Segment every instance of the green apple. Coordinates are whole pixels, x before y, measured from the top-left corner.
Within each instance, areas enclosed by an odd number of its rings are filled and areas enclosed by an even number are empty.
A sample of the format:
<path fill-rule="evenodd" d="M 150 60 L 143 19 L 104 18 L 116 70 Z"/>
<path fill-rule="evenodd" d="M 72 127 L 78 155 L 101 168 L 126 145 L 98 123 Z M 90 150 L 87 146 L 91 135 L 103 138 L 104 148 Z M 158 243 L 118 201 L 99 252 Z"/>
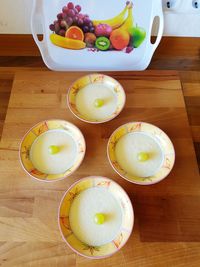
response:
<path fill-rule="evenodd" d="M 138 48 L 143 42 L 144 41 L 146 36 L 146 31 L 142 28 L 137 26 L 132 28 L 129 31 L 129 32 L 133 39 L 133 44 L 134 48 Z"/>

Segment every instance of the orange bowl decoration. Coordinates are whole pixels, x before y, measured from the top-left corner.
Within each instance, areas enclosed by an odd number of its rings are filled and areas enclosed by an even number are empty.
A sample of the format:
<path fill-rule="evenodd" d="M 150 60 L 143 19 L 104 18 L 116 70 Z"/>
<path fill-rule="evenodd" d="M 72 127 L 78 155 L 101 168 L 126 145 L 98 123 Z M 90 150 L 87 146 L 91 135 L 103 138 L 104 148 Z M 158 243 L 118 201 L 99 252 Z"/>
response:
<path fill-rule="evenodd" d="M 121 186 L 114 181 L 106 177 L 96 176 L 90 176 L 80 180 L 76 182 L 67 190 L 62 199 L 60 205 L 58 212 L 58 223 L 61 235 L 63 239 L 72 250 L 78 254 L 87 258 L 96 259 L 100 259 L 104 258 L 109 257 L 118 252 L 127 242 L 132 232 L 133 227 L 134 223 L 134 213 L 132 205 L 130 200 L 127 194 Z M 118 230 L 115 237 L 109 242 L 99 246 L 88 244 L 80 240 L 75 234 L 71 223 L 70 214 L 73 203 L 80 195 L 87 190 L 91 190 L 92 189 L 105 190 L 115 198 L 121 208 L 122 216 L 122 221 L 121 225 Z M 88 202 L 88 206 L 92 205 Z M 104 202 L 103 198 L 101 202 Z"/>
<path fill-rule="evenodd" d="M 164 131 L 154 125 L 144 122 L 130 122 L 122 125 L 114 131 L 109 139 L 107 147 L 107 155 L 110 163 L 113 169 L 123 178 L 132 183 L 143 185 L 149 185 L 157 183 L 161 181 L 168 176 L 172 169 L 174 165 L 175 159 L 175 152 L 174 147 L 170 139 Z M 162 156 L 162 160 L 160 162 L 160 166 L 156 169 L 154 173 L 146 176 L 137 175 L 134 173 L 133 160 L 130 164 L 132 168 L 127 167 L 127 157 L 131 160 L 131 157 L 127 156 L 131 151 L 132 158 L 134 158 L 133 153 L 137 150 L 136 146 L 136 142 L 132 140 L 132 147 L 128 144 L 131 149 L 127 149 L 127 144 L 125 150 L 123 150 L 121 145 L 120 153 L 123 157 L 123 162 L 119 160 L 119 153 L 118 146 L 121 140 L 129 136 L 133 136 L 133 134 L 140 134 L 152 139 L 160 148 Z M 143 153 L 139 153 L 141 157 L 145 157 L 143 161 L 146 161 L 145 156 L 149 154 Z M 140 163 L 140 167 L 143 171 L 145 169 L 144 162 Z M 155 152 L 150 152 L 152 153 L 151 157 L 155 159 Z M 144 147 L 144 143 L 142 143 L 143 149 Z M 148 146 L 152 149 L 152 145 Z M 139 159 L 138 163 L 142 160 Z"/>
<path fill-rule="evenodd" d="M 81 132 L 76 126 L 69 122 L 62 120 L 58 120 L 52 119 L 54 120 L 48 120 L 40 122 L 32 127 L 24 136 L 20 146 L 19 153 L 20 160 L 23 168 L 27 174 L 36 179 L 40 181 L 48 182 L 52 182 L 64 179 L 65 178 L 75 172 L 82 162 L 85 156 L 86 146 L 84 137 Z M 55 174 L 43 172 L 37 169 L 32 160 L 31 154 L 31 150 L 34 143 L 39 138 L 44 134 L 57 130 L 64 132 L 69 135 L 73 136 L 74 141 L 77 148 L 77 152 L 71 167 L 67 168 L 65 172 L 61 173 L 57 173 Z"/>
<path fill-rule="evenodd" d="M 99 123 L 103 123 L 111 120 L 118 116 L 123 109 L 125 104 L 126 98 L 125 92 L 122 86 L 118 81 L 111 77 L 103 74 L 94 73 L 81 77 L 75 81 L 73 83 L 70 87 L 68 93 L 67 100 L 67 104 L 71 112 L 79 119 L 85 122 L 90 123 L 98 124 Z M 103 99 L 106 97 L 102 93 L 104 87 L 108 90 L 111 96 L 113 96 L 114 102 L 114 108 L 105 115 L 105 112 L 108 105 L 111 97 L 107 99 Z M 82 95 L 78 95 L 86 89 L 89 85 L 91 89 L 91 94 L 87 93 L 87 97 Z M 84 103 L 84 108 L 80 109 L 77 100 L 78 98 L 81 99 L 81 103 Z M 96 89 L 96 86 L 100 86 L 100 89 Z M 104 114 L 100 117 L 98 117 L 98 114 Z M 93 93 L 93 90 L 95 90 L 96 93 Z M 85 97 L 87 100 L 87 104 L 86 104 Z M 97 99 L 97 93 L 99 97 Z"/>

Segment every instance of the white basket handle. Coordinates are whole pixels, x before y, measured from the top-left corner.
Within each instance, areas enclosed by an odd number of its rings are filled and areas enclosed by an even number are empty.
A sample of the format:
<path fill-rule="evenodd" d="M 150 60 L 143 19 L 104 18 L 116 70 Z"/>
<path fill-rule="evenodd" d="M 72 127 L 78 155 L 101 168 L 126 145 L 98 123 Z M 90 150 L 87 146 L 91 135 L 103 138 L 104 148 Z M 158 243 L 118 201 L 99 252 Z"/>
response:
<path fill-rule="evenodd" d="M 159 27 L 157 36 L 156 40 L 154 44 L 152 44 L 150 39 L 149 40 L 152 50 L 152 55 L 158 46 L 161 40 L 163 34 L 164 28 L 164 18 L 162 6 L 162 0 L 155 0 L 155 4 L 153 5 L 152 14 L 151 18 L 152 18 L 151 22 L 151 26 L 150 27 L 152 33 L 152 30 L 153 24 L 155 17 L 159 17 Z M 150 38 L 151 40 L 151 34 L 150 32 Z"/>
<path fill-rule="evenodd" d="M 31 18 L 31 30 L 34 40 L 36 43 L 41 53 L 45 52 L 44 51 L 45 36 L 44 35 L 44 27 L 42 23 L 41 8 L 42 10 L 42 1 L 40 0 L 39 1 L 35 0 L 33 2 L 33 4 Z M 39 22 L 42 26 L 43 35 L 43 39 L 41 42 L 38 38 L 38 34 L 36 25 L 39 25 Z"/>

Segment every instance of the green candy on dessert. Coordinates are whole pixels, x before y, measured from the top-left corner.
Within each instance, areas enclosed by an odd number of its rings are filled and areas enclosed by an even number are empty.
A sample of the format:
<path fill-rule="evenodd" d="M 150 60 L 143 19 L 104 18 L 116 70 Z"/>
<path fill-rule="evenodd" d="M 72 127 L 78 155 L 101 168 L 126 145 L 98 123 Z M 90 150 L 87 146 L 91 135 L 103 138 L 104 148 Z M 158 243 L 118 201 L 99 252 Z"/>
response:
<path fill-rule="evenodd" d="M 96 224 L 100 224 L 99 225 L 104 223 L 105 222 L 105 218 L 104 214 L 100 213 L 96 213 L 98 214 L 95 214 L 94 220 Z"/>
<path fill-rule="evenodd" d="M 94 106 L 97 108 L 99 108 L 103 106 L 104 105 L 104 101 L 101 99 L 96 99 L 94 102 Z"/>
<path fill-rule="evenodd" d="M 140 154 L 139 152 L 137 156 L 138 160 L 138 161 L 143 162 L 148 160 L 149 158 L 149 157 L 148 153 L 142 152 L 140 152 Z"/>
<path fill-rule="evenodd" d="M 51 145 L 48 149 L 49 153 L 53 155 L 53 154 L 57 154 L 59 151 L 59 147 L 54 145 Z"/>

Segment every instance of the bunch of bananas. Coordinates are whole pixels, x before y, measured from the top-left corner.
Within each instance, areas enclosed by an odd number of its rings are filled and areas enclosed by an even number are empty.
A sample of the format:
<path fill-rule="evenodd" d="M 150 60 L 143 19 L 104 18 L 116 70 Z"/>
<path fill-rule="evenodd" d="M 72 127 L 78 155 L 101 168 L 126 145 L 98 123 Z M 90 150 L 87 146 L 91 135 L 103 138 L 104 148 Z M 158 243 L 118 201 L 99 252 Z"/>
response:
<path fill-rule="evenodd" d="M 110 19 L 104 20 L 93 20 L 93 24 L 95 27 L 99 25 L 100 24 L 106 24 L 112 27 L 113 30 L 117 29 L 122 27 L 123 30 L 127 30 L 132 27 L 133 27 L 134 23 L 132 8 L 133 10 L 133 3 L 127 0 L 125 8 L 116 16 Z M 128 12 L 128 17 L 127 15 Z"/>
<path fill-rule="evenodd" d="M 106 24 L 112 27 L 112 32 L 110 38 L 110 40 L 114 48 L 118 50 L 121 50 L 127 47 L 126 53 L 132 52 L 133 48 L 137 48 L 142 44 L 146 37 L 146 32 L 144 29 L 134 25 L 133 10 L 133 4 L 131 1 L 127 1 L 126 4 L 125 8 L 116 16 L 110 19 L 106 20 L 94 20 L 93 23 L 96 27 L 101 24 Z"/>

